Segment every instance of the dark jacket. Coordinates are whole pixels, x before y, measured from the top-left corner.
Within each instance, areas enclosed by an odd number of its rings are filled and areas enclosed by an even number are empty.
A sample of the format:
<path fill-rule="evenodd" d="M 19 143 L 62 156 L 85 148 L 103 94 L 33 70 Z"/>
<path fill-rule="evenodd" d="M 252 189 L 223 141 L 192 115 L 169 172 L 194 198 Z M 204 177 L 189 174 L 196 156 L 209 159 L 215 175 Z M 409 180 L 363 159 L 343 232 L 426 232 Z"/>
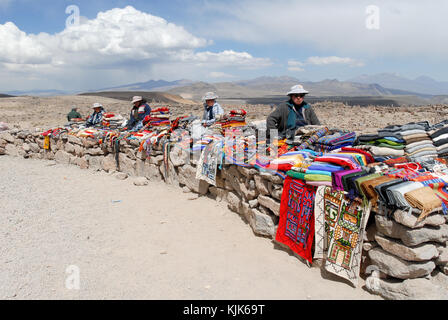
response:
<path fill-rule="evenodd" d="M 80 118 L 82 117 L 80 113 L 76 111 L 76 108 L 74 108 L 67 114 L 67 118 L 69 122 L 70 121 L 73 119 Z"/>
<path fill-rule="evenodd" d="M 151 109 L 149 105 L 147 103 L 143 103 L 145 104 L 142 104 L 138 107 L 133 107 L 130 113 L 130 119 L 127 124 L 127 129 L 130 130 L 134 129 L 138 124 L 142 125 L 142 122 L 145 117 L 151 113 Z M 138 110 L 138 116 L 136 117 L 135 118 L 134 114 L 137 108 Z"/>
<path fill-rule="evenodd" d="M 294 135 L 297 128 L 296 123 L 296 114 L 294 110 L 295 106 L 292 101 L 286 101 L 278 106 L 267 118 L 267 132 L 266 134 L 269 138 L 271 129 L 277 129 L 278 133 L 279 139 L 288 138 L 292 138 Z M 311 106 L 304 101 L 298 108 L 299 112 L 301 112 L 304 120 L 308 125 L 320 125 L 320 122 Z"/>

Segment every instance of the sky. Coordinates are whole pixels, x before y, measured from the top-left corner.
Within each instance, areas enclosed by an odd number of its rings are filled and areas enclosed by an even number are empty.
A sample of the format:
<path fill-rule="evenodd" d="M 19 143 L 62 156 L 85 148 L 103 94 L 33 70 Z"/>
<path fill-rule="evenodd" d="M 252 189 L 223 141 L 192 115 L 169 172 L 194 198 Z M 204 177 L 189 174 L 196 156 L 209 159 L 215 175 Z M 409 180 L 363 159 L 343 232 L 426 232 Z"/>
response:
<path fill-rule="evenodd" d="M 168 0 L 92 0 L 88 1 L 6 0 L 0 0 L 0 92 L 41 89 L 72 90 L 92 90 L 132 83 L 161 79 L 171 81 L 181 79 L 212 82 L 244 80 L 262 76 L 291 76 L 303 81 L 318 81 L 326 79 L 346 80 L 363 74 L 394 73 L 411 79 L 424 75 L 440 81 L 448 81 L 448 0 L 417 1 L 407 0 L 350 0 Z"/>

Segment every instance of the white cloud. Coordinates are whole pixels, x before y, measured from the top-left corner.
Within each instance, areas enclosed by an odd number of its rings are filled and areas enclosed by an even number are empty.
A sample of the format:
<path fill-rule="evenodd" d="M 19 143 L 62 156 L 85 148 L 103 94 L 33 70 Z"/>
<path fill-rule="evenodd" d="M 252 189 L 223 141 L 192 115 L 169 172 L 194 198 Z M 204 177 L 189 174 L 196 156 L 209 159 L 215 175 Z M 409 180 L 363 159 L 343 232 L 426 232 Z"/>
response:
<path fill-rule="evenodd" d="M 270 60 L 265 58 L 257 58 L 246 52 L 238 52 L 231 50 L 225 50 L 221 52 L 197 51 L 213 42 L 193 35 L 180 26 L 169 22 L 162 18 L 139 11 L 131 6 L 123 8 L 116 8 L 103 12 L 99 12 L 96 18 L 90 20 L 82 16 L 80 25 L 70 26 L 56 34 L 41 33 L 37 34 L 28 34 L 22 31 L 11 21 L 0 25 L 0 69 L 11 73 L 30 72 L 44 79 L 46 75 L 59 76 L 66 74 L 66 83 L 70 78 L 69 73 L 73 72 L 81 77 L 82 72 L 88 74 L 108 70 L 114 70 L 118 73 L 123 69 L 128 68 L 128 73 L 139 71 L 140 73 L 155 70 L 158 65 L 182 63 L 204 68 L 215 69 L 225 66 L 232 66 L 244 68 L 261 68 L 271 65 Z"/>
<path fill-rule="evenodd" d="M 448 59 L 448 20 L 446 16 L 448 9 L 448 0 L 432 0 L 430 7 L 426 2 L 401 0 L 392 1 L 386 0 L 361 0 L 357 1 L 347 0 L 324 0 L 318 1 L 296 0 L 234 0 L 225 2 L 209 0 L 201 13 L 205 15 L 213 11 L 214 17 L 201 34 L 206 36 L 212 35 L 217 39 L 228 39 L 261 45 L 274 45 L 283 44 L 300 49 L 305 47 L 324 52 L 334 52 L 335 55 L 342 56 L 348 55 L 372 57 L 426 57 L 430 55 L 444 60 Z M 373 4 L 379 8 L 380 30 L 371 30 L 366 27 L 367 14 L 366 7 Z"/>
<path fill-rule="evenodd" d="M 340 64 L 347 64 L 347 65 L 359 67 L 364 66 L 364 63 L 360 61 L 351 58 L 345 57 L 346 58 L 342 57 L 332 56 L 324 57 L 312 56 L 314 57 L 309 57 L 306 61 L 307 64 L 316 65 Z"/>
<path fill-rule="evenodd" d="M 289 71 L 298 72 L 303 72 L 306 70 L 302 68 L 305 64 L 299 61 L 293 60 L 289 60 L 288 63 L 288 69 Z"/>
<path fill-rule="evenodd" d="M 234 76 L 230 74 L 223 72 L 218 72 L 214 71 L 209 73 L 209 77 L 214 78 L 234 78 Z"/>

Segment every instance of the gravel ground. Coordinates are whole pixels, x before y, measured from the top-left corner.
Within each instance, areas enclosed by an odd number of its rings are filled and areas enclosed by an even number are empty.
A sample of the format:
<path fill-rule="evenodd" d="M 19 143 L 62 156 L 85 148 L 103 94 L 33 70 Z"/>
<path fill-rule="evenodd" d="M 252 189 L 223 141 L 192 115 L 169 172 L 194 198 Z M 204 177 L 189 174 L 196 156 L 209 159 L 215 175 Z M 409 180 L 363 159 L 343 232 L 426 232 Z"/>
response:
<path fill-rule="evenodd" d="M 317 268 L 309 268 L 295 257 L 276 247 L 270 239 L 254 236 L 249 226 L 236 214 L 228 210 L 224 204 L 205 197 L 190 201 L 191 194 L 182 193 L 181 189 L 155 182 L 143 187 L 135 187 L 130 180 L 119 181 L 106 173 L 80 169 L 74 166 L 56 165 L 50 166 L 48 161 L 30 160 L 1 156 L 0 161 L 0 199 L 2 208 L 0 214 L 0 299 L 380 299 L 359 288 L 355 289 L 346 283 L 324 274 Z M 67 289 L 66 282 L 74 277 L 73 270 L 79 270 L 79 289 Z"/>

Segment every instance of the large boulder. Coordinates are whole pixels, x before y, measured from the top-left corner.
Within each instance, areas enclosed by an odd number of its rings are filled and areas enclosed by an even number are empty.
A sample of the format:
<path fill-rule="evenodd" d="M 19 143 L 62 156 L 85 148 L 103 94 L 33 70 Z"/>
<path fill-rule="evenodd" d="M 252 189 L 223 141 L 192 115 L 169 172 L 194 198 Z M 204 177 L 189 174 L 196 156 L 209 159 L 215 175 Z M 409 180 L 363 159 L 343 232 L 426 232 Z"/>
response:
<path fill-rule="evenodd" d="M 205 181 L 197 179 L 196 178 L 196 169 L 194 168 L 190 165 L 185 165 L 181 167 L 179 167 L 179 171 L 178 175 L 179 183 L 182 184 L 186 185 L 191 191 L 204 195 L 208 192 L 209 184 Z"/>
<path fill-rule="evenodd" d="M 258 199 L 259 204 L 268 208 L 276 215 L 279 216 L 280 212 L 280 202 L 277 201 L 267 196 L 260 195 L 259 194 Z"/>
<path fill-rule="evenodd" d="M 83 145 L 83 141 L 79 138 L 73 135 L 68 135 L 67 141 L 73 144 L 79 145 L 81 146 Z"/>
<path fill-rule="evenodd" d="M 210 186 L 209 188 L 209 192 L 214 196 L 215 196 L 217 201 L 222 202 L 220 201 L 225 201 L 227 200 L 227 196 L 229 192 L 229 191 L 214 186 Z"/>
<path fill-rule="evenodd" d="M 228 192 L 227 196 L 228 208 L 233 211 L 236 212 L 240 211 L 239 210 L 240 204 L 242 202 L 240 198 L 233 192 Z"/>
<path fill-rule="evenodd" d="M 433 226 L 438 226 L 446 223 L 444 215 L 439 214 L 432 214 L 423 219 L 422 221 L 418 222 L 417 221 L 419 214 L 413 212 L 409 213 L 408 211 L 400 210 L 396 210 L 393 215 L 395 221 L 407 227 L 412 228 L 418 228 L 422 227 L 426 225 Z"/>
<path fill-rule="evenodd" d="M 144 176 L 150 180 L 153 181 L 160 181 L 162 180 L 162 176 L 159 167 L 156 165 L 145 162 L 144 171 Z"/>
<path fill-rule="evenodd" d="M 440 256 L 436 246 L 428 243 L 419 245 L 414 247 L 410 247 L 406 246 L 399 241 L 377 234 L 375 237 L 376 242 L 386 251 L 402 259 L 409 261 L 427 261 Z"/>
<path fill-rule="evenodd" d="M 11 144 L 15 142 L 15 138 L 8 132 L 2 132 L 4 133 L 0 133 L 0 138 L 6 141 Z"/>
<path fill-rule="evenodd" d="M 90 148 L 94 147 L 98 145 L 98 141 L 95 139 L 89 138 L 86 138 L 82 139 L 83 146 L 86 148 Z"/>
<path fill-rule="evenodd" d="M 383 216 L 377 215 L 375 217 L 376 226 L 378 231 L 379 232 L 391 238 L 399 239 L 407 246 L 415 246 L 425 242 L 429 242 L 433 241 L 441 243 L 445 243 L 448 239 L 448 225 L 445 224 L 440 226 L 436 227 L 427 226 L 416 229 L 412 229 L 404 226 L 389 219 Z"/>
<path fill-rule="evenodd" d="M 388 300 L 448 300 L 448 292 L 440 286 L 436 285 L 428 279 L 421 278 L 415 279 L 408 279 L 404 281 L 385 280 L 372 276 L 366 279 L 366 287 L 369 292 L 379 295 Z"/>
<path fill-rule="evenodd" d="M 406 261 L 377 247 L 372 249 L 368 251 L 368 255 L 371 260 L 372 264 L 376 266 L 382 272 L 390 276 L 401 279 L 410 279 L 424 277 L 430 274 L 434 270 L 436 266 L 433 261 L 421 262 L 412 262 Z"/>
<path fill-rule="evenodd" d="M 268 186 L 269 181 L 265 179 L 263 179 L 263 177 L 259 175 L 255 175 L 254 178 L 255 183 L 258 190 L 261 195 L 268 195 L 270 194 Z"/>
<path fill-rule="evenodd" d="M 87 156 L 83 156 L 88 160 L 89 164 L 89 168 L 90 167 L 94 169 L 102 169 L 102 164 L 104 157 L 102 156 L 91 156 L 85 155 Z"/>
<path fill-rule="evenodd" d="M 70 160 L 70 154 L 64 151 L 60 150 L 55 153 L 55 161 L 59 163 L 65 164 L 69 164 Z"/>
<path fill-rule="evenodd" d="M 125 154 L 121 153 L 119 155 L 119 171 L 122 172 L 129 174 L 131 176 L 136 176 L 136 161 L 134 160 L 129 159 Z"/>
<path fill-rule="evenodd" d="M 169 156 L 172 163 L 175 167 L 182 166 L 186 164 L 189 164 L 189 158 L 190 154 L 186 151 L 179 147 L 174 146 L 171 150 Z"/>
<path fill-rule="evenodd" d="M 39 153 L 40 151 L 40 149 L 37 143 L 29 143 L 30 148 L 32 153 Z"/>
<path fill-rule="evenodd" d="M 104 155 L 104 151 L 100 148 L 98 147 L 94 147 L 96 148 L 92 148 L 86 149 L 85 153 L 90 155 L 95 156 Z"/>
<path fill-rule="evenodd" d="M 251 209 L 250 212 L 251 212 L 249 220 L 250 225 L 254 233 L 260 235 L 273 237 L 275 234 L 275 227 L 274 222 L 270 216 L 262 213 L 259 210 L 255 209 Z"/>
<path fill-rule="evenodd" d="M 109 154 L 109 155 L 103 158 L 101 164 L 102 169 L 108 172 L 114 171 L 118 168 L 116 168 L 116 164 L 115 155 L 111 154 Z"/>

